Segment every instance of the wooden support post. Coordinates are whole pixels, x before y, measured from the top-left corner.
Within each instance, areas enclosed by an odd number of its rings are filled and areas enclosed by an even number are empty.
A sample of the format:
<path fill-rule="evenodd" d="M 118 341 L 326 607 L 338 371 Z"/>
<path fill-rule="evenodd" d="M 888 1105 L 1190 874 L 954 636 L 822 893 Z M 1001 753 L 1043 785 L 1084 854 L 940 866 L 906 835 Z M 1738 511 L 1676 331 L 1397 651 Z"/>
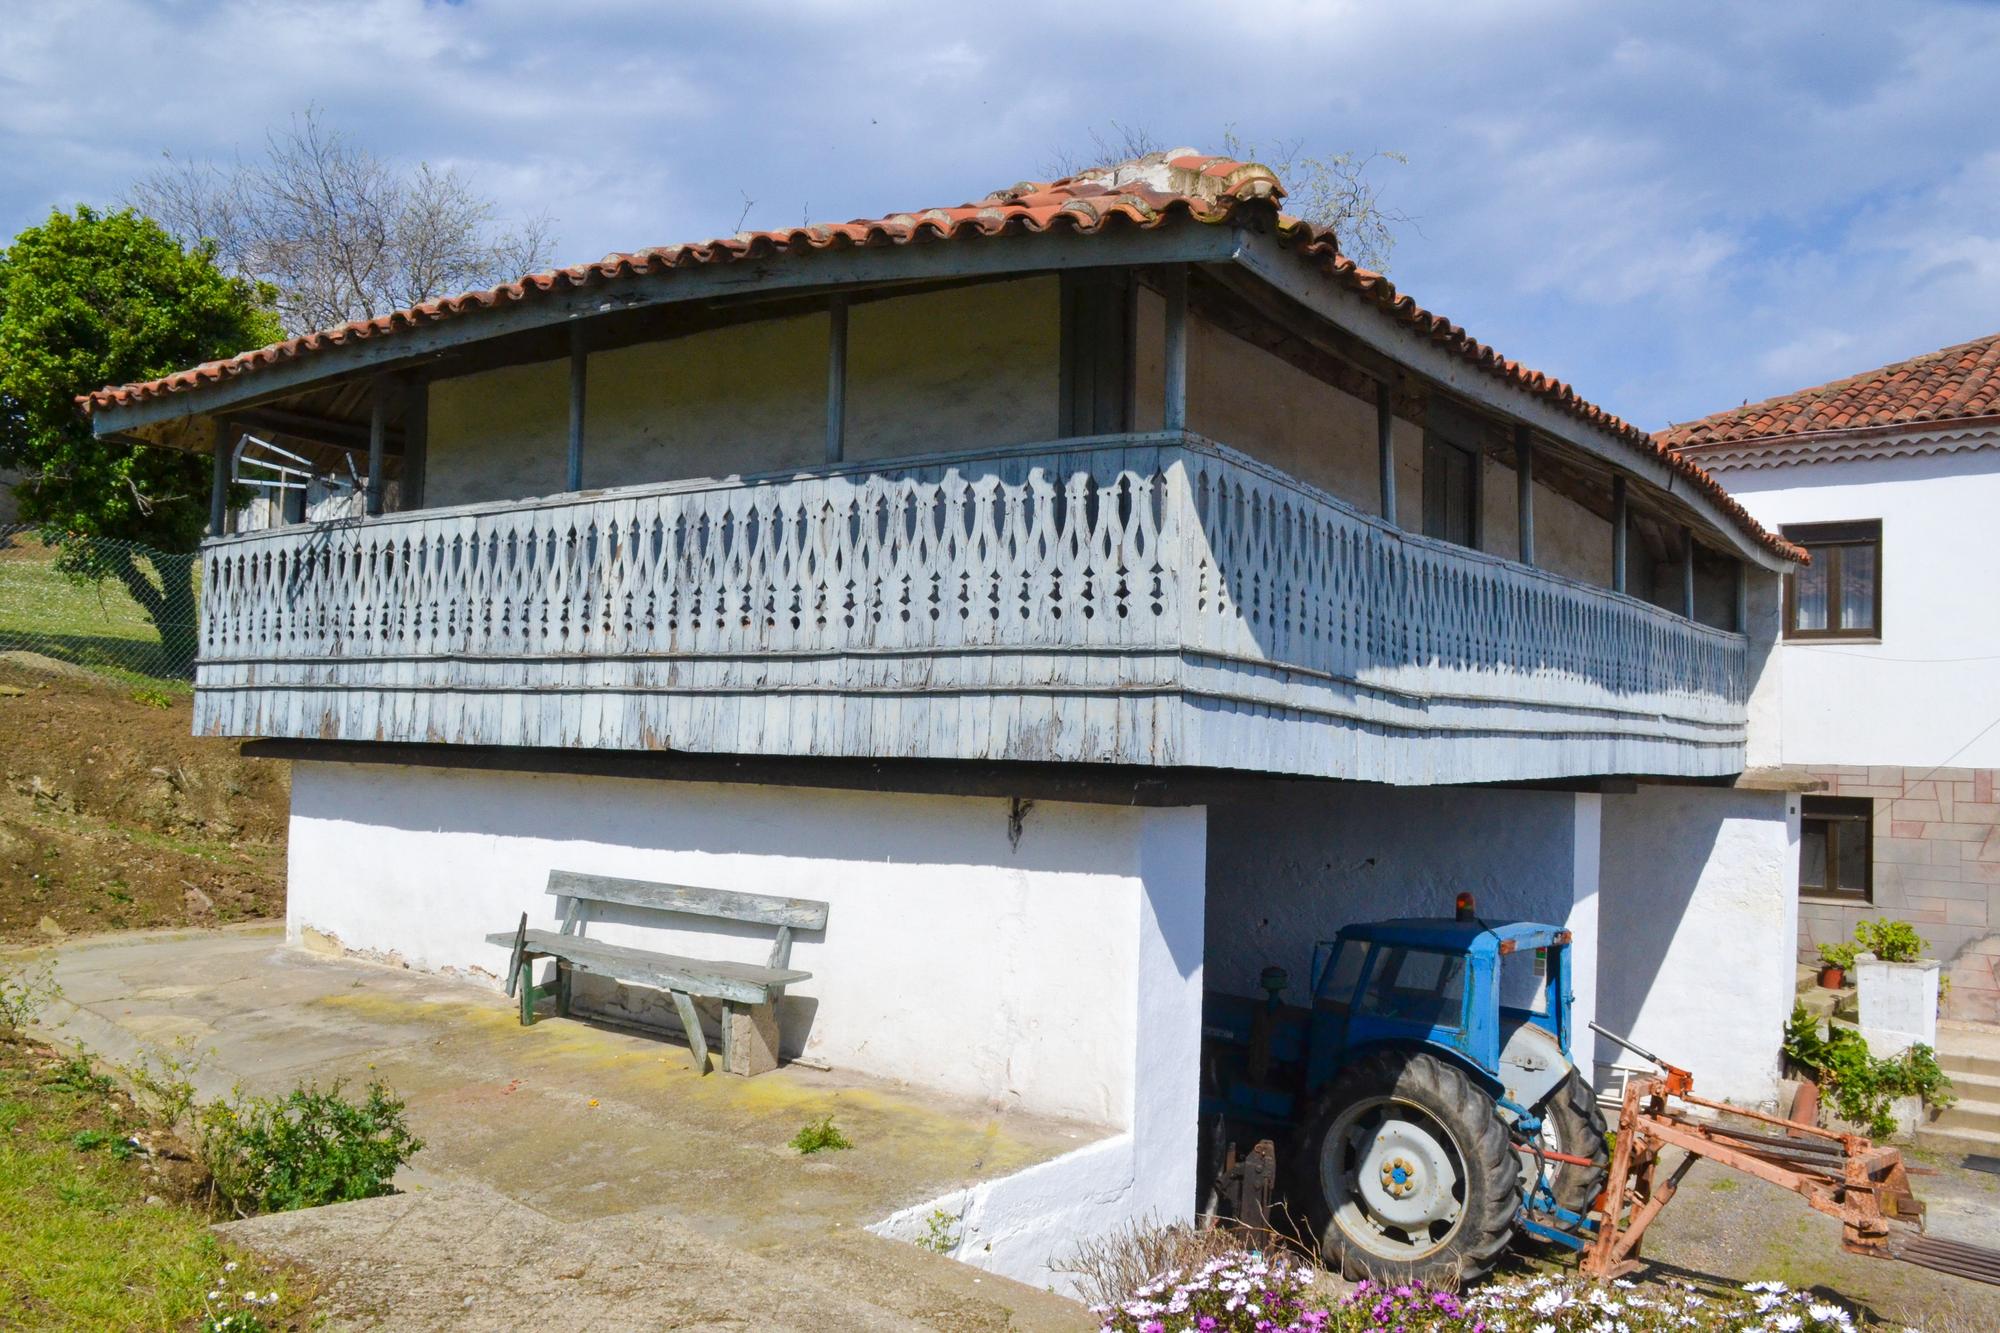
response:
<path fill-rule="evenodd" d="M 741 1077 L 752 1077 L 776 1068 L 778 1064 L 779 1036 L 775 1000 L 761 1004 L 724 1003 L 722 1007 L 723 1041 L 723 1066 L 726 1072 Z"/>
<path fill-rule="evenodd" d="M 1163 387 L 1164 392 L 1163 427 L 1169 431 L 1183 431 L 1187 427 L 1188 273 L 1184 265 L 1172 265 L 1162 275 L 1165 305 Z"/>
<path fill-rule="evenodd" d="M 1734 575 L 1734 628 L 1736 632 L 1744 634 L 1748 633 L 1749 564 L 1739 559 L 1735 562 Z"/>
<path fill-rule="evenodd" d="M 829 303 L 829 344 L 825 460 L 830 463 L 840 462 L 844 458 L 845 404 L 847 383 L 848 307 L 845 296 L 834 296 Z"/>
<path fill-rule="evenodd" d="M 670 992 L 673 1001 L 688 1038 L 698 1073 L 705 1076 L 710 1069 L 707 1045 L 704 1032 L 690 994 L 676 990 Z"/>
<path fill-rule="evenodd" d="M 385 485 L 384 466 L 389 402 L 391 383 L 378 377 L 370 386 L 371 407 L 365 504 L 365 514 L 371 518 L 383 514 Z"/>
<path fill-rule="evenodd" d="M 1397 494 L 1393 431 L 1394 422 L 1391 385 L 1385 380 L 1377 383 L 1376 398 L 1380 506 L 1382 517 L 1393 526 L 1397 523 Z"/>
<path fill-rule="evenodd" d="M 583 452 L 587 388 L 587 367 L 588 355 L 583 326 L 573 323 L 570 327 L 569 416 L 567 469 L 567 489 L 573 492 L 583 489 Z"/>
<path fill-rule="evenodd" d="M 1621 593 L 1627 592 L 1627 550 L 1629 523 L 1627 478 L 1622 474 L 1613 476 L 1612 487 L 1612 590 Z"/>
<path fill-rule="evenodd" d="M 1694 541 L 1692 528 L 1684 525 L 1681 529 L 1681 549 L 1682 581 L 1681 614 L 1686 618 L 1692 620 L 1695 614 Z"/>
<path fill-rule="evenodd" d="M 232 456 L 237 433 L 236 422 L 226 419 L 219 423 L 212 464 L 209 536 L 216 537 L 227 535 L 229 490 L 230 486 Z"/>
<path fill-rule="evenodd" d="M 1523 564 L 1535 564 L 1535 545 L 1533 491 L 1533 470 L 1534 450 L 1531 431 L 1525 424 L 1516 425 L 1515 436 L 1519 545 L 1519 559 Z"/>

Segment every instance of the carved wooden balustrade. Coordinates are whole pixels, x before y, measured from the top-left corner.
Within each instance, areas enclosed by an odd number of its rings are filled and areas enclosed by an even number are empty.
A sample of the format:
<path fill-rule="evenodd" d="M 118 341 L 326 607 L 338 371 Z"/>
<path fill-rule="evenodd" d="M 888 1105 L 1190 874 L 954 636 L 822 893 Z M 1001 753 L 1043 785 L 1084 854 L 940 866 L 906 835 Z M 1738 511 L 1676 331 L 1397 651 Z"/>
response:
<path fill-rule="evenodd" d="M 1214 766 L 1405 781 L 1458 781 L 1600 772 L 1729 773 L 1742 766 L 1745 639 L 1555 575 L 1397 530 L 1272 469 L 1195 436 L 1126 436 L 773 477 L 653 486 L 290 528 L 213 541 L 206 546 L 196 726 L 211 734 L 782 754 L 1067 760 Z"/>

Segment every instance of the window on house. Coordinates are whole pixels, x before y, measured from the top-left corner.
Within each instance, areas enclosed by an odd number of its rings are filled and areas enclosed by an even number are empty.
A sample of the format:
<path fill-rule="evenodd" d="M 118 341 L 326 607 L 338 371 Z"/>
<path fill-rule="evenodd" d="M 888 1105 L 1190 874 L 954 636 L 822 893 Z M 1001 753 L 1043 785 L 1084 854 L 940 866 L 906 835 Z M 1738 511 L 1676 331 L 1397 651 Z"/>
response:
<path fill-rule="evenodd" d="M 1433 434 L 1427 434 L 1424 441 L 1423 462 L 1423 530 L 1425 535 L 1469 547 L 1477 545 L 1476 509 L 1478 502 L 1477 475 L 1478 456 Z"/>
<path fill-rule="evenodd" d="M 1872 902 L 1872 802 L 1869 798 L 1807 797 L 1803 798 L 1800 851 L 1800 893 L 1813 897 L 1833 898 L 1864 903 Z"/>
<path fill-rule="evenodd" d="M 1808 551 L 1812 564 L 1790 574 L 1786 584 L 1786 638 L 1879 638 L 1881 631 L 1881 525 L 1879 519 L 1850 522 L 1784 526 L 1784 535 Z"/>

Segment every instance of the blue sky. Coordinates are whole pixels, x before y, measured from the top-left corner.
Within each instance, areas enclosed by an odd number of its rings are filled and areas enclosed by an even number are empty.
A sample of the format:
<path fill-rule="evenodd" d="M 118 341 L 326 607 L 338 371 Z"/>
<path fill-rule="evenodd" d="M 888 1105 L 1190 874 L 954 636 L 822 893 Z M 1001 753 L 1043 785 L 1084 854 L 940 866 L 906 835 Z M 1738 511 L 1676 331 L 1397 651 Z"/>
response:
<path fill-rule="evenodd" d="M 1253 144 L 1300 138 L 1310 151 L 1395 149 L 1410 161 L 1382 169 L 1386 201 L 1415 219 L 1401 228 L 1391 275 L 1420 302 L 1649 429 L 2000 330 L 2000 7 L 1958 4 L 1317 3 L 1041 3 L 961 5 L 745 0 L 722 4 L 370 0 L 282 5 L 0 0 L 0 232 L 8 235 L 60 204 L 113 202 L 167 150 L 194 157 L 256 152 L 266 130 L 309 103 L 387 156 L 459 166 L 513 214 L 553 214 L 562 261 L 732 231 L 749 198 L 748 226 L 776 226 L 962 202 L 1026 177 L 1117 121 L 1171 143 L 1213 148 L 1228 125 Z"/>

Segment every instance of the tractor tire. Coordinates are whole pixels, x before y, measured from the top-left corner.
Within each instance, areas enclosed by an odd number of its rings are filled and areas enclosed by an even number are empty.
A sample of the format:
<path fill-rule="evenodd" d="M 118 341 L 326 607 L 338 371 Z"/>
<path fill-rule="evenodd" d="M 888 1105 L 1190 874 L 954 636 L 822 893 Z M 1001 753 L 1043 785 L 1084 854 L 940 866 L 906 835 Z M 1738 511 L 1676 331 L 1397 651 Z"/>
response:
<path fill-rule="evenodd" d="M 1590 1158 L 1592 1165 L 1587 1167 L 1570 1163 L 1550 1164 L 1556 1167 L 1551 1188 L 1558 1205 L 1577 1214 L 1586 1214 L 1607 1184 L 1610 1159 L 1607 1124 L 1589 1084 L 1575 1071 L 1553 1092 L 1544 1106 L 1543 1119 L 1555 1132 L 1544 1137 L 1544 1146 L 1569 1155 Z"/>
<path fill-rule="evenodd" d="M 1347 1278 L 1390 1284 L 1426 1281 L 1457 1285 L 1487 1272 L 1512 1240 L 1521 1203 L 1521 1172 L 1495 1101 L 1455 1065 L 1423 1051 L 1387 1051 L 1365 1056 L 1343 1070 L 1312 1104 L 1290 1156 L 1289 1198 L 1304 1213 L 1324 1262 Z"/>

